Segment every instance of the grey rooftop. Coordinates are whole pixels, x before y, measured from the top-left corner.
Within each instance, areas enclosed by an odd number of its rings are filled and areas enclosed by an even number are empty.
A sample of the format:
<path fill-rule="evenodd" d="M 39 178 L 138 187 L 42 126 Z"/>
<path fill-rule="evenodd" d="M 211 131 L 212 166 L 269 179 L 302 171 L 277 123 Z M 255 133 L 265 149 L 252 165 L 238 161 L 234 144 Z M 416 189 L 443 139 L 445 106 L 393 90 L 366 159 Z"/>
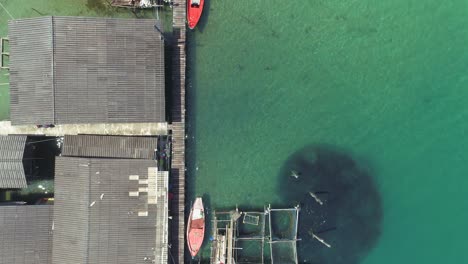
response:
<path fill-rule="evenodd" d="M 18 206 L 0 206 L 0 263 L 17 264 L 44 264 L 51 263 L 52 247 L 52 227 L 53 205 L 32 205 L 30 206 L 20 205 Z"/>
<path fill-rule="evenodd" d="M 137 137 L 115 136 L 78 135 L 65 135 L 62 153 L 63 156 L 86 157 L 98 157 L 140 159 L 154 159 L 158 141 L 158 137 Z"/>
<path fill-rule="evenodd" d="M 41 17 L 39 18 L 21 19 L 9 21 L 11 112 L 12 125 L 99 123 L 148 123 L 165 121 L 165 93 L 164 44 L 160 34 L 154 27 L 154 19 L 125 19 L 74 17 Z"/>
<path fill-rule="evenodd" d="M 155 161 L 147 160 L 58 157 L 56 162 L 53 250 L 52 257 L 52 264 L 81 263 L 85 264 L 92 263 L 110 264 L 123 263 L 145 264 L 150 263 L 167 263 L 167 200 L 168 172 L 158 173 Z"/>
<path fill-rule="evenodd" d="M 23 160 L 27 137 L 28 136 L 0 136 L 0 188 L 23 188 L 27 187 L 27 183 L 23 164 Z"/>

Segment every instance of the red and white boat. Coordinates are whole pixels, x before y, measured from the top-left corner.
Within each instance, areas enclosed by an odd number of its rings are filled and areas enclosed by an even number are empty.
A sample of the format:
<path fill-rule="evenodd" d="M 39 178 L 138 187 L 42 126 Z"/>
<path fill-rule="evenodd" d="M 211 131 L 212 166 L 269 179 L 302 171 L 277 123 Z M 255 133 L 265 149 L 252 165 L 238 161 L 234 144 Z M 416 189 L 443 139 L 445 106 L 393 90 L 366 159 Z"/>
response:
<path fill-rule="evenodd" d="M 187 5 L 187 19 L 188 27 L 193 30 L 199 21 L 202 14 L 204 4 L 204 0 L 188 0 Z"/>
<path fill-rule="evenodd" d="M 195 257 L 198 253 L 203 243 L 204 238 L 205 224 L 205 217 L 202 199 L 201 197 L 196 198 L 191 210 L 188 221 L 187 228 L 187 242 L 190 253 L 192 257 Z"/>

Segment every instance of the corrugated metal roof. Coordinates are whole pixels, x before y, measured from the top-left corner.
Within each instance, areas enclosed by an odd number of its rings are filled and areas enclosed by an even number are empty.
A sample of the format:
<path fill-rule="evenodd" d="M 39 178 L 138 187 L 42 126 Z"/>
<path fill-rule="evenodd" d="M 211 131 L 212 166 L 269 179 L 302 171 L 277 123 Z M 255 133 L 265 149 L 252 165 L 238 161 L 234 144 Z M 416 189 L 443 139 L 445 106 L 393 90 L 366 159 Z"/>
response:
<path fill-rule="evenodd" d="M 89 169 L 87 160 L 73 159 L 65 159 L 57 156 L 55 167 L 54 194 L 54 226 L 53 249 L 53 263 L 87 263 L 87 246 L 89 232 L 88 227 L 89 209 Z M 69 165 L 70 162 L 75 162 L 74 166 Z"/>
<path fill-rule="evenodd" d="M 46 36 L 34 36 L 29 27 L 36 19 L 21 19 L 10 22 L 11 53 L 10 65 L 16 72 L 10 75 L 10 85 L 17 88 L 12 90 L 12 125 L 53 123 L 58 124 L 83 123 L 100 123 L 165 122 L 164 44 L 159 32 L 154 29 L 154 20 L 146 19 L 123 19 L 72 17 L 37 18 L 40 24 L 37 31 Z M 47 81 L 35 85 L 35 78 L 30 78 L 39 67 L 53 69 L 51 74 L 45 75 Z M 31 61 L 35 61 L 34 52 L 39 52 L 39 48 L 46 58 L 44 65 L 25 65 Z M 30 100 L 19 100 L 28 97 L 31 91 L 38 88 L 39 84 L 46 92 L 39 93 Z M 27 38 L 42 39 L 40 46 L 28 45 Z M 27 35 L 24 39 L 18 35 Z M 26 49 L 31 52 L 23 53 Z M 42 105 L 45 101 L 49 105 Z"/>
<path fill-rule="evenodd" d="M 53 205 L 20 206 L 0 206 L 0 263 L 17 264 L 47 264 L 51 263 L 52 247 L 52 227 Z"/>
<path fill-rule="evenodd" d="M 53 264 L 81 263 L 86 264 L 90 263 L 113 264 L 118 263 L 167 263 L 167 251 L 156 249 L 156 245 L 167 249 L 167 240 L 156 243 L 165 235 L 160 233 L 158 238 L 156 232 L 158 209 L 165 212 L 167 217 L 167 201 L 160 196 L 167 197 L 167 184 L 162 184 L 152 176 L 157 170 L 155 162 L 148 160 L 110 159 L 58 157 L 56 161 L 54 220 L 55 225 L 53 243 Z M 156 262 L 156 251 L 166 256 L 159 255 Z"/>
<path fill-rule="evenodd" d="M 67 135 L 64 139 L 62 154 L 64 156 L 87 157 L 97 157 L 120 158 L 150 159 L 154 159 L 154 154 L 158 141 L 157 137 L 138 137 L 116 136 L 106 136 L 84 135 Z"/>
<path fill-rule="evenodd" d="M 26 176 L 25 177 L 24 167 L 22 162 L 26 143 L 27 136 L 0 136 L 0 188 L 23 188 L 27 187 Z"/>
<path fill-rule="evenodd" d="M 52 17 L 42 17 L 33 19 L 11 20 L 8 23 L 9 30 L 10 58 L 10 96 L 11 118 L 13 124 L 50 124 L 54 123 L 53 84 L 53 60 Z"/>
<path fill-rule="evenodd" d="M 157 180 L 157 199 L 156 222 L 156 236 L 155 259 L 155 263 L 168 263 L 168 242 L 169 236 L 168 223 L 169 219 L 168 210 L 168 197 L 169 175 L 168 171 L 158 171 Z"/>

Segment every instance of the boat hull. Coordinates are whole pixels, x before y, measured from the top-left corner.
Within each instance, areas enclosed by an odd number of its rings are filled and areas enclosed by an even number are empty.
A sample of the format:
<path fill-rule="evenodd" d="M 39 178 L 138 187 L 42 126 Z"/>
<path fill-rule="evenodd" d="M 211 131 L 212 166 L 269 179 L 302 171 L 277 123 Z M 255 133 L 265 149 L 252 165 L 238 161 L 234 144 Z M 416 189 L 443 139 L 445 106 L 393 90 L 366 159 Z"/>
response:
<path fill-rule="evenodd" d="M 198 253 L 203 243 L 204 238 L 205 226 L 205 217 L 202 199 L 197 197 L 191 209 L 190 213 L 187 226 L 187 243 L 189 251 L 192 257 L 195 257 Z"/>
<path fill-rule="evenodd" d="M 187 3 L 187 20 L 188 26 L 190 29 L 194 29 L 198 23 L 201 17 L 204 5 L 204 0 L 199 0 L 199 4 L 194 6 L 193 1 L 194 0 L 188 0 Z"/>

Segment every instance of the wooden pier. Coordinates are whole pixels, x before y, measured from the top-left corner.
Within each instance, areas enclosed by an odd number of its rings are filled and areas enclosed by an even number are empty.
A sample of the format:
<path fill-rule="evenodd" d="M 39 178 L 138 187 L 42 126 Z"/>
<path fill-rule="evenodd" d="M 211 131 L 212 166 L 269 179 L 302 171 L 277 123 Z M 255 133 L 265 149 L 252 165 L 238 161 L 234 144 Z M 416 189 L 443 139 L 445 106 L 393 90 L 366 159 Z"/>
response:
<path fill-rule="evenodd" d="M 299 215 L 300 207 L 280 209 L 273 209 L 269 206 L 262 211 L 240 211 L 237 209 L 225 212 L 212 212 L 214 213 L 211 247 L 211 258 L 210 263 L 224 263 L 228 264 L 241 263 L 256 263 L 260 264 L 267 263 L 279 263 L 298 264 L 297 250 Z M 265 243 L 268 243 L 270 248 L 270 258 L 265 260 Z M 287 224 L 287 228 L 278 226 L 272 222 L 278 223 L 279 222 Z M 266 227 L 268 221 L 268 235 L 266 232 Z"/>
<path fill-rule="evenodd" d="M 173 20 L 172 53 L 172 80 L 173 86 L 172 91 L 173 95 L 172 108 L 172 160 L 171 179 L 174 196 L 171 203 L 172 213 L 171 240 L 171 255 L 174 261 L 172 263 L 184 264 L 185 234 L 185 160 L 185 109 L 186 55 L 186 0 L 173 0 Z"/>
<path fill-rule="evenodd" d="M 236 260 L 234 259 L 235 255 L 236 244 L 237 234 L 237 228 L 238 220 L 241 215 L 242 214 L 237 211 L 223 212 L 213 212 L 214 218 L 212 221 L 213 225 L 211 247 L 211 252 L 210 263 L 218 263 L 235 264 Z"/>

